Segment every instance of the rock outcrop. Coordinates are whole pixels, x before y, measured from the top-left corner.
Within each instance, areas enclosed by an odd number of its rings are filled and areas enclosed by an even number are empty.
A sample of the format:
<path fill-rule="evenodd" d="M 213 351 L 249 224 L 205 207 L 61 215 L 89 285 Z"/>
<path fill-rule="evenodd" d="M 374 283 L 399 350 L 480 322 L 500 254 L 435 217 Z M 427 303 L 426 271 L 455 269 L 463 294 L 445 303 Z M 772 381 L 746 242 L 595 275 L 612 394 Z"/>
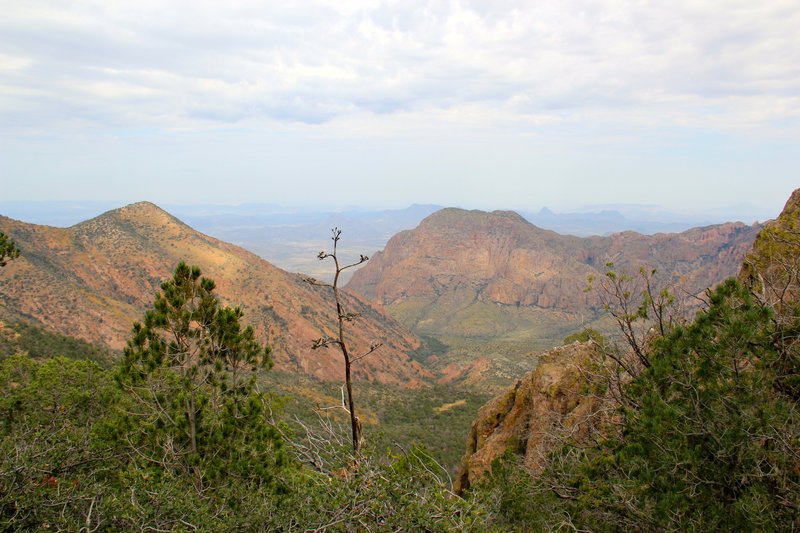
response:
<path fill-rule="evenodd" d="M 473 422 L 467 441 L 467 448 L 459 468 L 455 486 L 456 491 L 463 491 L 485 476 L 494 461 L 509 450 L 522 459 L 529 470 L 535 471 L 552 448 L 557 436 L 587 434 L 597 422 L 600 400 L 584 391 L 586 384 L 583 370 L 597 349 L 593 343 L 587 342 L 558 347 L 542 355 L 536 369 L 524 376 L 479 410 L 477 420 Z"/>
<path fill-rule="evenodd" d="M 800 301 L 800 188 L 791 195 L 777 219 L 768 222 L 756 238 L 752 248 L 747 254 L 739 274 L 739 279 L 752 290 L 761 296 L 764 300 L 773 305 L 780 305 Z"/>

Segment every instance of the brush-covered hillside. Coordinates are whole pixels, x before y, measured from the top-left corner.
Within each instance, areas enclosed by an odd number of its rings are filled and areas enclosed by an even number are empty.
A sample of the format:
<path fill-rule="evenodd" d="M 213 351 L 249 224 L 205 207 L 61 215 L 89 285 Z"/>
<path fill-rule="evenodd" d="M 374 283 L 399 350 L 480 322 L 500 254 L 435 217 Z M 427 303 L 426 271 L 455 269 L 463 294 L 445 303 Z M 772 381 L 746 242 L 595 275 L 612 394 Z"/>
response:
<path fill-rule="evenodd" d="M 0 216 L 0 230 L 14 240 L 23 254 L 4 268 L 0 281 L 0 318 L 20 319 L 118 350 L 124 347 L 134 321 L 141 320 L 144 310 L 151 307 L 159 285 L 169 277 L 180 260 L 200 267 L 204 275 L 216 280 L 218 294 L 226 304 L 244 309 L 244 322 L 254 326 L 258 338 L 272 347 L 276 369 L 301 373 L 324 379 L 341 379 L 343 372 L 339 354 L 333 348 L 311 350 L 313 339 L 335 333 L 335 308 L 330 288 L 309 285 L 301 275 L 283 271 L 248 251 L 201 234 L 151 203 L 143 202 L 117 209 L 68 228 L 33 225 Z M 352 324 L 349 340 L 356 352 L 365 351 L 376 341 L 384 345 L 358 364 L 354 377 L 404 385 L 416 385 L 431 375 L 408 355 L 423 346 L 419 338 L 359 295 L 344 293 L 346 311 L 361 314 Z"/>

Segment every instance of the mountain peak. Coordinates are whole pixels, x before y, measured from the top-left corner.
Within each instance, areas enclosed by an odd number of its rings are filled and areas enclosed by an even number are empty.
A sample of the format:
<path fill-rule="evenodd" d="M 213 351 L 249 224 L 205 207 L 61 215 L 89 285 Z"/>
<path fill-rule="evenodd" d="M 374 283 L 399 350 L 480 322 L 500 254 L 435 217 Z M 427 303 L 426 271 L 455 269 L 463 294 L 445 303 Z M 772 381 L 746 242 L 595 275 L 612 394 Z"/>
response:
<path fill-rule="evenodd" d="M 141 219 L 148 219 L 169 218 L 178 221 L 173 216 L 152 202 L 146 201 L 140 201 L 109 212 L 107 214 L 115 214 L 121 218 L 128 219 L 138 218 Z"/>
<path fill-rule="evenodd" d="M 495 210 L 490 213 L 490 215 L 495 216 L 506 218 L 515 221 L 523 223 L 526 225 L 530 225 L 530 223 L 523 217 L 515 211 L 511 210 Z"/>
<path fill-rule="evenodd" d="M 77 224 L 73 227 L 79 233 L 93 234 L 98 233 L 108 235 L 112 228 L 116 228 L 126 232 L 132 232 L 149 237 L 154 237 L 160 233 L 174 237 L 179 234 L 195 233 L 190 227 L 152 202 L 143 201 L 105 212 L 94 218 Z"/>
<path fill-rule="evenodd" d="M 384 250 L 374 255 L 368 264 L 355 272 L 347 287 L 380 304 L 405 324 L 426 335 L 447 335 L 489 338 L 505 335 L 540 340 L 536 332 L 546 320 L 565 331 L 579 327 L 587 317 L 591 320 L 603 309 L 598 291 L 585 292 L 589 277 L 603 279 L 606 263 L 613 261 L 618 268 L 634 272 L 641 266 L 657 269 L 665 283 L 683 277 L 686 290 L 695 294 L 735 273 L 759 228 L 733 225 L 699 228 L 682 233 L 647 236 L 629 232 L 603 237 L 582 238 L 562 235 L 539 228 L 512 211 L 468 211 L 450 208 L 427 217 L 416 229 L 399 234 L 389 240 Z"/>
<path fill-rule="evenodd" d="M 141 201 L 130 204 L 119 209 L 121 211 L 129 210 L 133 210 L 155 212 L 166 212 L 161 208 L 152 202 L 146 201 Z"/>
<path fill-rule="evenodd" d="M 449 207 L 435 212 L 424 219 L 420 225 L 438 227 L 442 226 L 455 225 L 462 228 L 464 224 L 471 225 L 477 224 L 481 225 L 495 221 L 507 220 L 513 223 L 523 224 L 525 226 L 531 226 L 531 223 L 514 211 L 506 210 L 497 210 L 490 212 L 479 210 L 466 210 L 461 208 Z"/>

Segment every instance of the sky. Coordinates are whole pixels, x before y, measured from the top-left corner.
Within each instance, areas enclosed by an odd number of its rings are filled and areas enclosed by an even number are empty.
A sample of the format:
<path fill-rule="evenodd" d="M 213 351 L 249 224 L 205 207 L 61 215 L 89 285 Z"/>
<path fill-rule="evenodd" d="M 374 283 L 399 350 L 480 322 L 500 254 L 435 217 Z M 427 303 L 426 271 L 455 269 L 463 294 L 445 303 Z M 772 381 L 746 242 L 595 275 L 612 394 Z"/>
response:
<path fill-rule="evenodd" d="M 800 4 L 795 0 L 713 0 L 403 1 L 0 0 L 0 199 L 7 201 L 87 201 L 179 203 L 267 202 L 280 205 L 400 207 L 420 203 L 487 209 L 573 208 L 603 204 L 657 205 L 673 211 L 700 213 L 730 207 L 776 215 L 800 179 Z"/>

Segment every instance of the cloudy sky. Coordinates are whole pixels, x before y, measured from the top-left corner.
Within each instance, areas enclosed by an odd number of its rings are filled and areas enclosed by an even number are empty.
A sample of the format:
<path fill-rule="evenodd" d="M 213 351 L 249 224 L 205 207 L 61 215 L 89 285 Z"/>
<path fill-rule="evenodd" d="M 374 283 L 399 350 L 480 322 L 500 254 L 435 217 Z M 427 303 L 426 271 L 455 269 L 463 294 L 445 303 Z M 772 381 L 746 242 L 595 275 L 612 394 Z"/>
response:
<path fill-rule="evenodd" d="M 354 205 L 398 207 L 420 202 L 481 208 L 571 208 L 589 204 L 651 204 L 695 212 L 747 203 L 775 215 L 800 180 L 800 6 L 796 0 L 713 0 L 401 1 L 77 0 L 0 0 L 0 196 L 5 200 L 64 200 L 186 202 L 268 202 L 290 205 Z"/>

